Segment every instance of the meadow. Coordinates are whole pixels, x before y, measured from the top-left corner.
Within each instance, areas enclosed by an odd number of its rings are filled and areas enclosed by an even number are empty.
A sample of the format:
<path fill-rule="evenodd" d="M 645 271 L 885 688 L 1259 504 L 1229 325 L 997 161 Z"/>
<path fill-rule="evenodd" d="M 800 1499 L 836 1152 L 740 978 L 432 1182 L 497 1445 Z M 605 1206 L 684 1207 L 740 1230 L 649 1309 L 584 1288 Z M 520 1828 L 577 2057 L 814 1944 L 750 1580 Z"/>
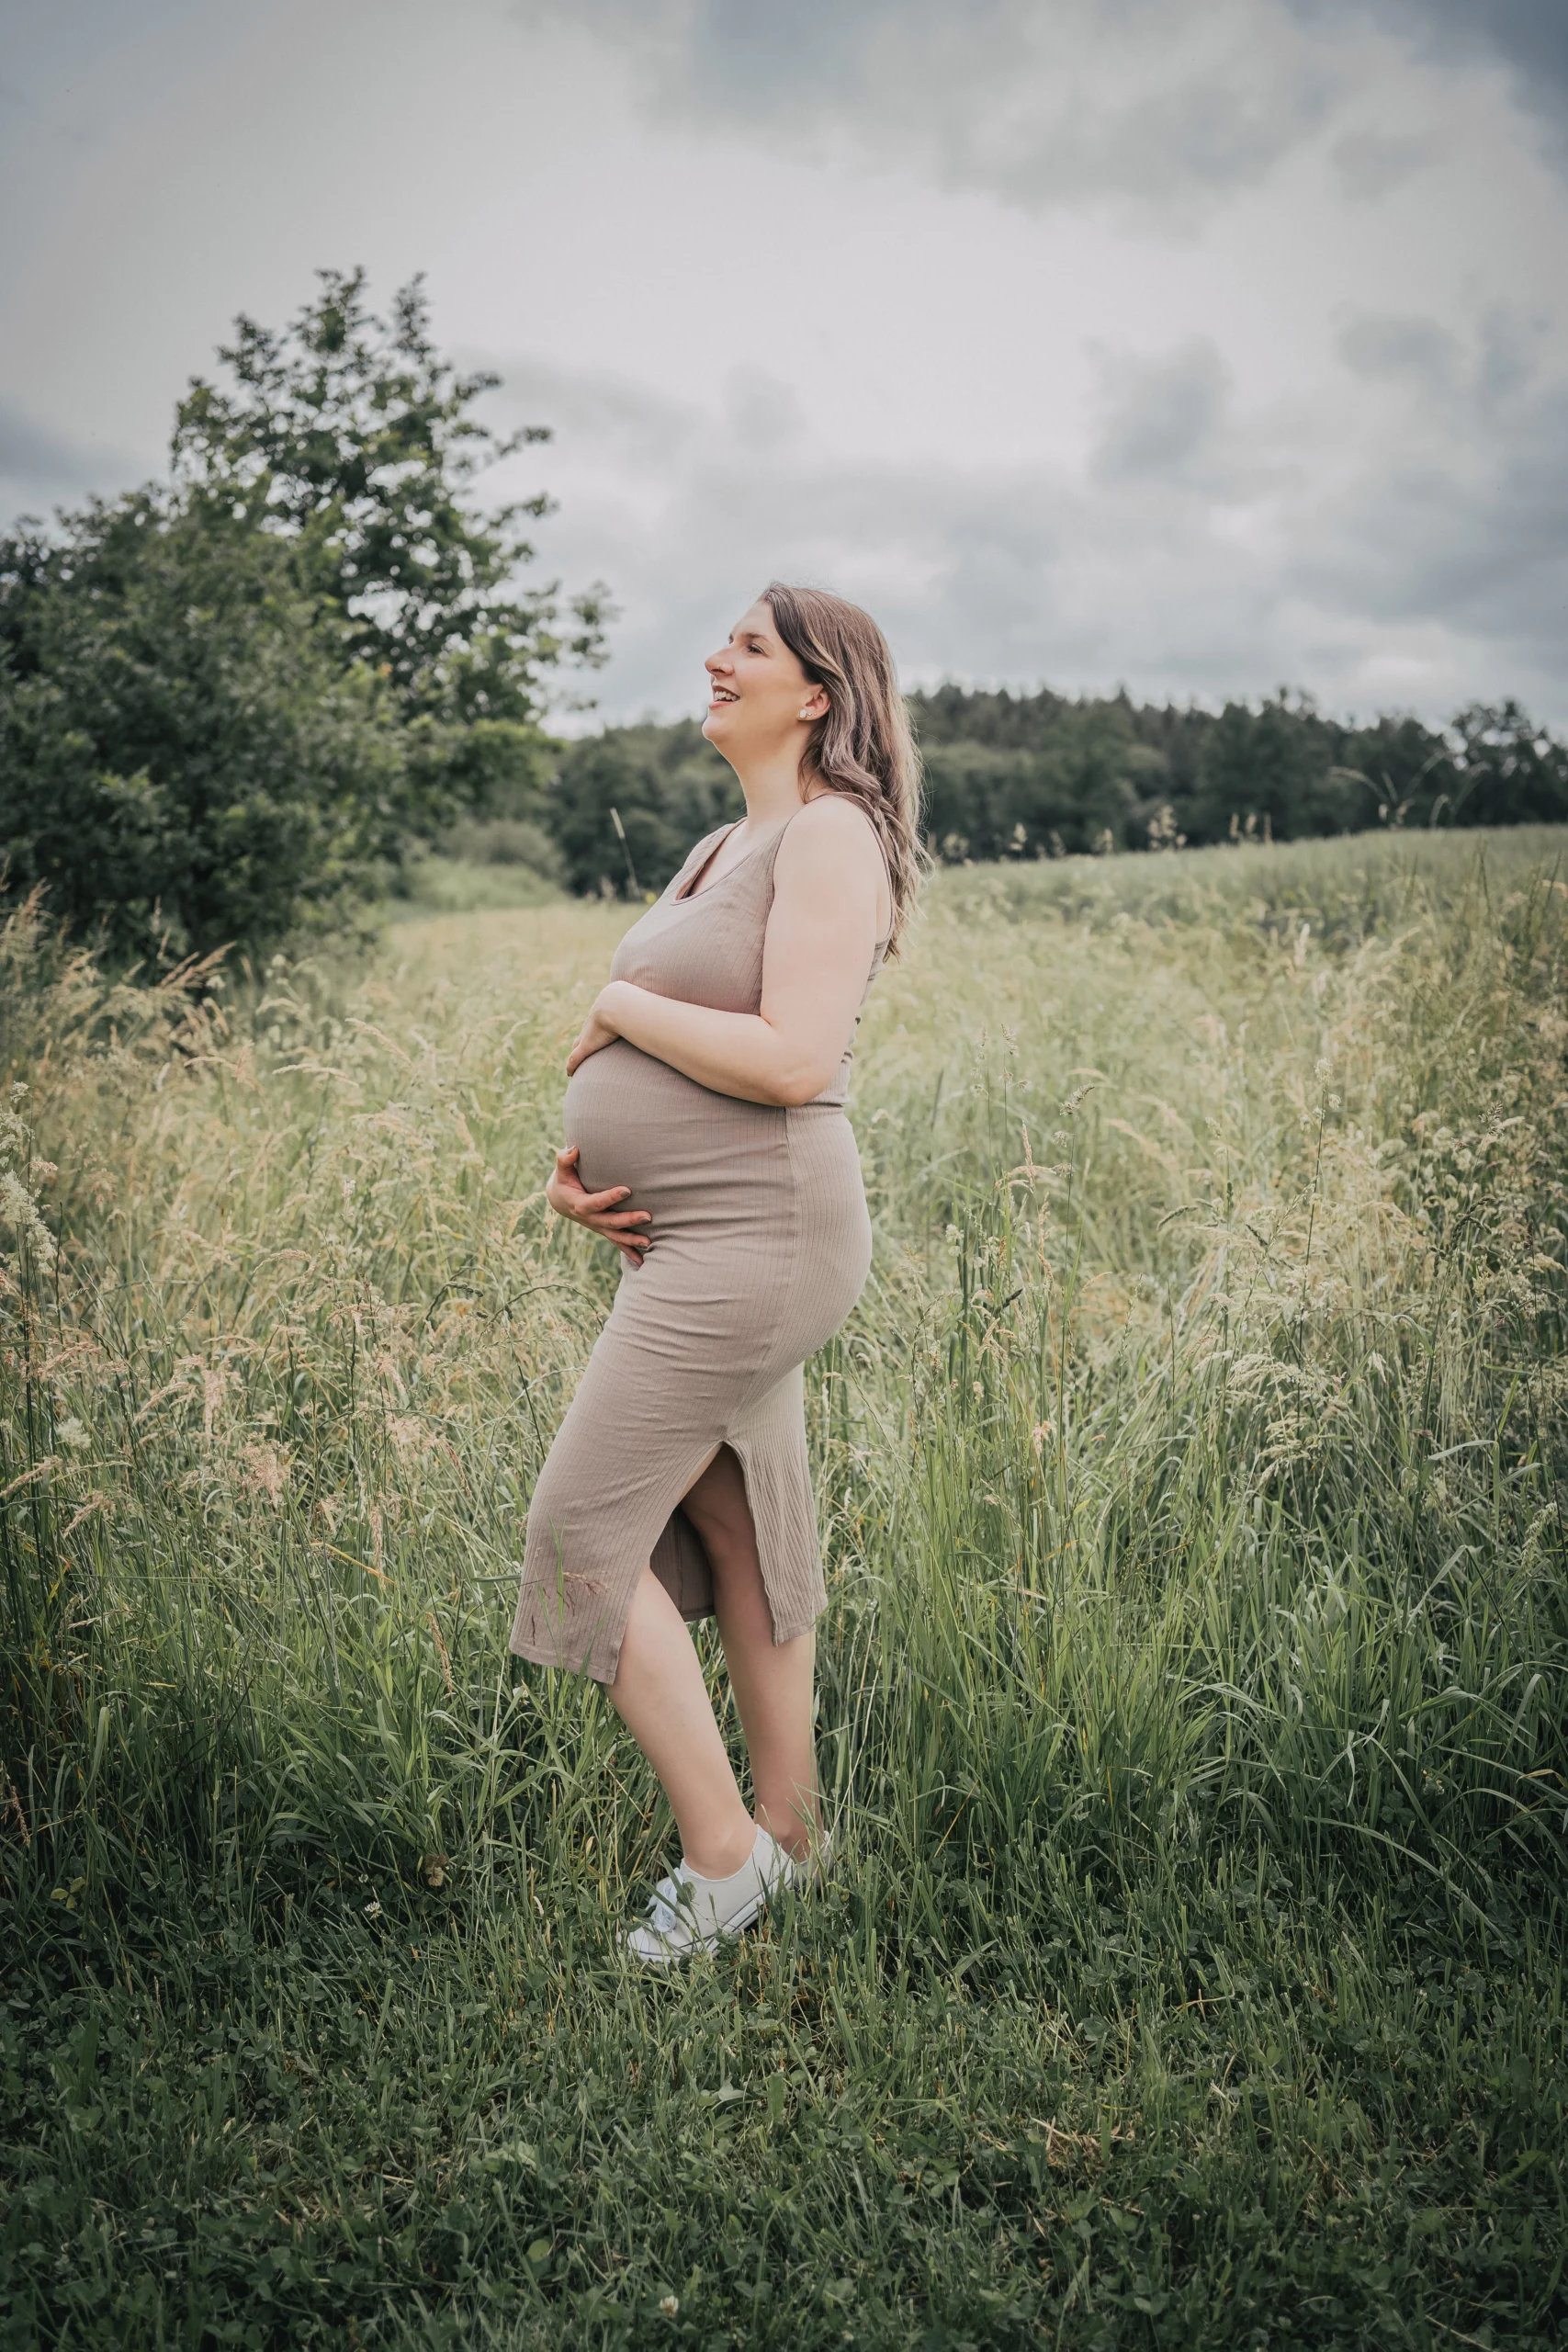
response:
<path fill-rule="evenodd" d="M 853 1103 L 876 1241 L 862 1306 L 807 1379 L 831 1602 L 821 1627 L 820 1756 L 839 1852 L 829 1884 L 672 1983 L 630 1973 L 614 1933 L 673 1853 L 660 1793 L 600 1691 L 506 1657 L 528 1492 L 613 1290 L 609 1253 L 549 1217 L 541 1197 L 568 1045 L 629 909 L 561 901 L 404 920 L 364 959 L 119 988 L 24 911 L 0 938 L 0 1060 L 17 1081 L 0 1125 L 0 2344 L 22 2346 L 1551 2346 L 1563 2341 L 1568 1634 L 1563 1241 L 1568 1228 L 1568 831 L 1519 828 L 944 870 L 864 1023 Z"/>

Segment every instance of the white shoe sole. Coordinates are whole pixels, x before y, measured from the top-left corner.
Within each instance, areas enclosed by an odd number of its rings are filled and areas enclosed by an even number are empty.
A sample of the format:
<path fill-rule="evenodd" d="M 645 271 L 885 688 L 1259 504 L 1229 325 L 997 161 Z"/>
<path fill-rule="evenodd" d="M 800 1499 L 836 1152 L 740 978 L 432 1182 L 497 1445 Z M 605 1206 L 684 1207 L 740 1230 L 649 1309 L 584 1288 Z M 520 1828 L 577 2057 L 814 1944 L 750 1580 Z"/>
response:
<path fill-rule="evenodd" d="M 683 1948 L 672 1948 L 666 1944 L 659 1951 L 641 1950 L 634 1939 L 640 1930 L 629 1929 L 622 1938 L 623 1949 L 642 1966 L 658 1969 L 678 1966 L 700 1954 L 710 1955 L 750 1928 L 766 1908 L 766 1895 L 759 1895 L 751 1904 L 710 1934 L 696 1936 Z"/>

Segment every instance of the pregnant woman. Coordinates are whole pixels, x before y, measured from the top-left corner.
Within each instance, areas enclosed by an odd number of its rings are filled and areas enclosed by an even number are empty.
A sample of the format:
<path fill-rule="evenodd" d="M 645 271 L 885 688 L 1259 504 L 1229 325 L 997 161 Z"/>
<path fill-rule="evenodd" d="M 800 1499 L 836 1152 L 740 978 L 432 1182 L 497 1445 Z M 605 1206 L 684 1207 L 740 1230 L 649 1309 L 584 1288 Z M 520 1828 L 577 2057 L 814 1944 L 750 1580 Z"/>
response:
<path fill-rule="evenodd" d="M 835 1333 L 861 1293 L 872 1246 L 855 1142 L 843 1111 L 853 1033 L 871 979 L 906 918 L 918 877 L 917 764 L 886 640 L 869 616 L 835 596 L 774 584 L 705 663 L 712 684 L 704 730 L 738 773 L 747 815 L 698 842 L 669 888 L 625 936 L 568 1062 L 565 1143 L 547 1191 L 551 1206 L 616 1244 L 624 1261 L 615 1306 L 541 1473 L 530 1508 L 513 1651 L 597 1678 L 654 1766 L 675 1813 L 683 1859 L 624 1940 L 637 1960 L 666 1966 L 749 1925 L 778 1885 L 798 1882 L 821 1856 L 813 1734 L 814 1620 L 826 1602 L 805 1437 L 803 1363 Z M 685 1621 L 715 1614 L 750 1756 L 756 1814 L 746 1811 Z"/>

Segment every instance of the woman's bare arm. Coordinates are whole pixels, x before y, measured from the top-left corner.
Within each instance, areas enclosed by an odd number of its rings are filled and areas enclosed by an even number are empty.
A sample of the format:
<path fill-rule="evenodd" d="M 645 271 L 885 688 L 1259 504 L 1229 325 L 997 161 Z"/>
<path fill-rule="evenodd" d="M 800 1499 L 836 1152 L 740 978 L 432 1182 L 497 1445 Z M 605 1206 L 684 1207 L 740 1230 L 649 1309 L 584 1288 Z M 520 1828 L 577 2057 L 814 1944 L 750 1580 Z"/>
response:
<path fill-rule="evenodd" d="M 867 820 L 840 796 L 826 794 L 810 802 L 786 829 L 776 854 L 773 902 L 765 940 L 761 1006 L 757 1015 L 730 1013 L 671 1000 L 624 981 L 612 982 L 602 991 L 568 1064 L 569 1071 L 617 1035 L 715 1091 L 770 1105 L 805 1104 L 831 1082 L 850 1037 L 865 987 L 874 944 L 886 925 L 886 886 L 881 856 Z"/>

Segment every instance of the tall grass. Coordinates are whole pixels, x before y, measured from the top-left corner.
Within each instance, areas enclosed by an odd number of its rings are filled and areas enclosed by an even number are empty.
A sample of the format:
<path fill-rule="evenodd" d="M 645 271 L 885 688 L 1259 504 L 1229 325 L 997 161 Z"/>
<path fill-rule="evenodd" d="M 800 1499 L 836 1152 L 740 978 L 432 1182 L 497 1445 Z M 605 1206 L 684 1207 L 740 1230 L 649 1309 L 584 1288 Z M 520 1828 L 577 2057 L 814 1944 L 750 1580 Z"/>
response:
<path fill-rule="evenodd" d="M 175 982 L 130 1001 L 14 927 L 6 1039 L 22 1093 L 5 1129 L 0 1542 L 5 1551 L 7 2217 L 0 2288 L 16 2342 L 1428 2343 L 1551 2343 L 1559 2330 L 1567 1623 L 1562 1513 L 1568 916 L 1560 834 L 1349 842 L 945 874 L 866 1019 L 854 1104 L 877 1240 L 866 1298 L 809 1378 L 832 1600 L 822 1634 L 821 1756 L 843 1858 L 831 1889 L 674 1987 L 628 1980 L 612 1931 L 671 1849 L 659 1792 L 599 1692 L 509 1662 L 504 1647 L 529 1487 L 607 1304 L 613 1272 L 541 1201 L 565 1050 L 626 910 L 560 906 L 411 925 L 355 985 L 281 965 L 243 1006 Z"/>

